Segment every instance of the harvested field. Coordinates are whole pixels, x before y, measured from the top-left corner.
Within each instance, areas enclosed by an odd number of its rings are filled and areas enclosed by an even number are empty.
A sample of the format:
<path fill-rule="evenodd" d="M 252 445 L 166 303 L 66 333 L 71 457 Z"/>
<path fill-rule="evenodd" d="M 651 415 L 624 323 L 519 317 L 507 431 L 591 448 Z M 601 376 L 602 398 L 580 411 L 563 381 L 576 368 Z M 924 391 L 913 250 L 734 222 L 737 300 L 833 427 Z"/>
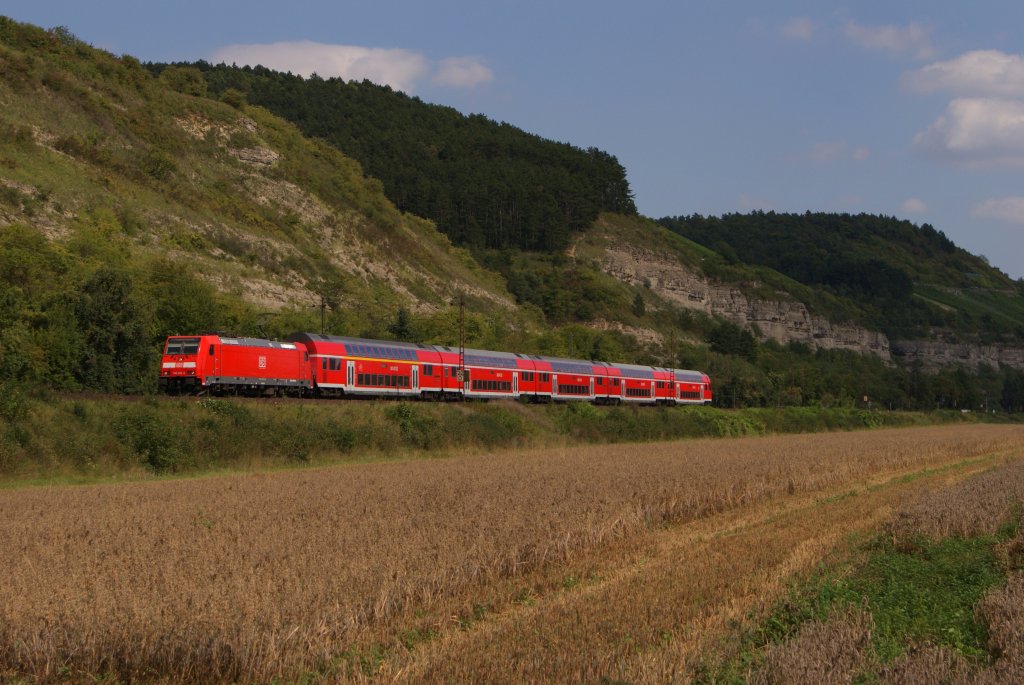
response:
<path fill-rule="evenodd" d="M 915 538 L 921 537 L 933 540 L 951 536 L 965 537 L 993 533 L 1019 512 L 1024 498 L 1024 461 L 967 480 L 954 486 L 937 490 L 907 503 L 899 509 L 887 528 L 897 544 L 912 544 Z"/>
<path fill-rule="evenodd" d="M 827 619 L 808 619 L 786 640 L 765 646 L 747 679 L 759 683 L 842 683 L 863 682 L 964 685 L 985 683 L 1004 684 L 1024 682 L 1024 572 L 1020 550 L 1024 541 L 1020 518 L 1024 497 L 1024 460 L 1015 460 L 949 485 L 911 493 L 884 528 L 893 539 L 877 538 L 869 545 L 871 561 L 843 575 L 842 587 L 864 587 L 867 582 L 877 587 L 854 595 L 856 603 L 832 605 Z M 817 597 L 851 597 L 838 586 L 826 584 Z M 886 565 L 899 569 L 899 580 L 877 574 Z M 942 590 L 928 596 L 932 601 L 922 603 L 917 599 L 930 587 Z M 971 642 L 977 625 L 984 628 L 976 634 L 988 642 L 982 646 Z M 957 614 L 951 617 L 946 599 L 953 595 Z M 974 550 L 995 549 L 987 561 Z M 778 615 L 769 620 L 787 626 L 787 616 Z M 973 626 L 963 620 L 970 610 L 974 615 Z M 893 638 L 897 638 L 902 648 L 893 652 Z M 1001 571 L 994 576 L 985 569 L 993 566 Z M 787 603 L 809 601 L 790 597 Z"/>
<path fill-rule="evenodd" d="M 0 491 L 0 574 L 0 674 L 49 681 L 108 674 L 124 680 L 265 682 L 274 678 L 446 682 L 467 680 L 534 682 L 627 677 L 644 683 L 683 678 L 697 648 L 728 624 L 781 591 L 786 575 L 815 563 L 848 532 L 878 524 L 902 492 L 956 476 L 965 468 L 1021 455 L 1024 428 L 1013 426 L 951 426 L 935 428 L 542 450 L 430 461 L 360 465 L 286 473 L 127 485 Z"/>

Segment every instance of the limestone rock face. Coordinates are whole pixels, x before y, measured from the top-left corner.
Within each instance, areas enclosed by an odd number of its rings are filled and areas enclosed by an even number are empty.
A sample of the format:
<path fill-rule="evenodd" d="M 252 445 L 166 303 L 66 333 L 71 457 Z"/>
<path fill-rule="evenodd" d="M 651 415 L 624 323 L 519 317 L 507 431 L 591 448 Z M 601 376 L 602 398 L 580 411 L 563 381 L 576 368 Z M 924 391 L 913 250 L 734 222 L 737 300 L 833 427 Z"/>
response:
<path fill-rule="evenodd" d="M 746 294 L 735 286 L 710 281 L 679 262 L 653 251 L 621 244 L 605 249 L 602 267 L 606 273 L 626 283 L 645 286 L 664 299 L 679 307 L 716 315 L 759 334 L 762 339 L 771 339 L 783 344 L 794 341 L 806 344 L 816 349 L 843 349 L 874 354 L 887 361 L 909 364 L 919 360 L 926 369 L 933 370 L 952 365 L 963 365 L 974 369 L 983 364 L 995 367 L 1003 365 L 1024 370 L 1024 348 L 943 341 L 939 330 L 931 340 L 908 340 L 891 342 L 885 334 L 852 324 L 835 323 L 809 312 L 804 304 L 780 292 L 777 299 L 760 298 Z"/>
<path fill-rule="evenodd" d="M 983 364 L 995 367 L 1003 365 L 1024 370 L 1024 348 L 998 345 L 986 345 L 962 343 L 951 343 L 939 340 L 908 340 L 893 342 L 892 353 L 901 363 L 909 364 L 919 360 L 925 368 L 933 370 L 945 366 L 960 364 L 972 368 L 976 368 Z"/>
<path fill-rule="evenodd" d="M 851 324 L 835 324 L 820 316 L 811 314 L 804 304 L 780 294 L 780 299 L 768 299 L 749 296 L 734 286 L 712 282 L 675 260 L 669 259 L 653 251 L 629 246 L 607 248 L 602 270 L 618 279 L 634 285 L 644 285 L 663 298 L 678 306 L 722 317 L 742 327 L 758 331 L 763 339 L 771 339 L 784 344 L 793 341 L 801 342 L 814 348 L 851 350 L 871 353 L 890 361 L 889 339 L 882 333 Z"/>

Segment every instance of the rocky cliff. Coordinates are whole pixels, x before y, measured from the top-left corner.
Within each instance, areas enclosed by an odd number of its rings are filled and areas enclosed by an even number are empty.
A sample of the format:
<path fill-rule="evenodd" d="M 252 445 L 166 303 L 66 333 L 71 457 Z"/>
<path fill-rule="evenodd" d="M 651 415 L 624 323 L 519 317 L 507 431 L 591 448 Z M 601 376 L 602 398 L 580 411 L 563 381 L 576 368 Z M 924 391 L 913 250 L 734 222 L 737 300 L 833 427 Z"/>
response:
<path fill-rule="evenodd" d="M 906 340 L 892 342 L 892 355 L 902 364 L 909 364 L 919 361 L 927 369 L 932 370 L 945 366 L 960 364 L 974 369 L 983 364 L 996 368 L 1003 365 L 1024 370 L 1024 348 L 995 345 L 988 345 L 961 343 L 951 343 L 940 340 Z"/>
<path fill-rule="evenodd" d="M 666 255 L 631 245 L 611 245 L 603 253 L 602 270 L 625 283 L 647 286 L 657 295 L 676 306 L 718 316 L 758 333 L 763 339 L 771 339 L 784 344 L 794 341 L 806 344 L 813 348 L 845 349 L 874 354 L 890 360 L 890 343 L 885 334 L 854 325 L 833 323 L 820 316 L 810 313 L 804 304 L 791 298 L 767 299 L 749 296 L 734 285 L 713 282 Z"/>

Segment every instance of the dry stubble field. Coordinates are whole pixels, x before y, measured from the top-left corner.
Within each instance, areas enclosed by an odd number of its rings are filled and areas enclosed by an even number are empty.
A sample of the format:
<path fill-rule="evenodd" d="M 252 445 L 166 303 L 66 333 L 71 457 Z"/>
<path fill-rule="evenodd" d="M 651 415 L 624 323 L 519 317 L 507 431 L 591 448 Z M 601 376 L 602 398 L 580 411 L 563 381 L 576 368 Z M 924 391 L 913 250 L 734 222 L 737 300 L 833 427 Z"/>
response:
<path fill-rule="evenodd" d="M 904 496 L 1023 455 L 1024 426 L 970 426 L 524 451 L 443 460 L 357 465 L 315 470 L 122 485 L 0 491 L 0 676 L 42 682 L 105 676 L 124 681 L 263 682 L 274 680 L 409 682 L 552 682 L 612 680 L 655 682 L 685 680 L 700 652 L 743 617 L 779 596 L 790 573 L 812 567 L 846 535 L 878 525 Z"/>

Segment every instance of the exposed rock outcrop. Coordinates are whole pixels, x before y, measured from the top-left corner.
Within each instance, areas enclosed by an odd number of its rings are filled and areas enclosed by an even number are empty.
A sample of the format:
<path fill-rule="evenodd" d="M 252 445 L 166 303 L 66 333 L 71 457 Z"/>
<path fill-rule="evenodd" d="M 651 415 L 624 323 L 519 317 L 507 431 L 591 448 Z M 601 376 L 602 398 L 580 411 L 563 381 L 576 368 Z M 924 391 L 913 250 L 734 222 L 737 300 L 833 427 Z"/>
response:
<path fill-rule="evenodd" d="M 927 369 L 932 370 L 945 366 L 960 364 L 972 368 L 976 368 L 983 364 L 995 367 L 1003 365 L 1024 370 L 1024 348 L 998 345 L 987 345 L 963 343 L 951 343 L 939 340 L 905 340 L 892 342 L 892 354 L 900 363 L 909 364 L 919 361 Z"/>
<path fill-rule="evenodd" d="M 890 342 L 885 334 L 852 324 L 833 323 L 821 316 L 810 313 L 804 304 L 780 293 L 778 299 L 761 298 L 747 294 L 734 285 L 713 282 L 675 260 L 653 251 L 626 245 L 618 245 L 604 250 L 602 269 L 610 275 L 631 285 L 642 285 L 676 306 L 718 316 L 759 334 L 762 339 L 770 339 L 785 344 L 796 340 L 815 348 L 852 350 L 876 355 L 887 361 L 909 364 L 920 361 L 925 368 L 933 371 L 950 365 L 963 365 L 974 369 L 983 364 L 995 367 L 1003 365 L 1024 370 L 1024 347 L 949 342 L 939 339 Z"/>
<path fill-rule="evenodd" d="M 810 313 L 804 304 L 781 295 L 779 300 L 751 297 L 732 285 L 712 282 L 681 264 L 653 251 L 629 246 L 608 248 L 605 252 L 602 267 L 605 272 L 620 280 L 635 285 L 645 285 L 661 297 L 680 307 L 701 311 L 724 318 L 738 325 L 759 332 L 762 338 L 774 340 L 784 344 L 794 341 L 805 343 L 813 348 L 845 349 L 874 354 L 886 360 L 890 359 L 889 339 L 882 333 L 851 324 L 837 324 Z"/>

